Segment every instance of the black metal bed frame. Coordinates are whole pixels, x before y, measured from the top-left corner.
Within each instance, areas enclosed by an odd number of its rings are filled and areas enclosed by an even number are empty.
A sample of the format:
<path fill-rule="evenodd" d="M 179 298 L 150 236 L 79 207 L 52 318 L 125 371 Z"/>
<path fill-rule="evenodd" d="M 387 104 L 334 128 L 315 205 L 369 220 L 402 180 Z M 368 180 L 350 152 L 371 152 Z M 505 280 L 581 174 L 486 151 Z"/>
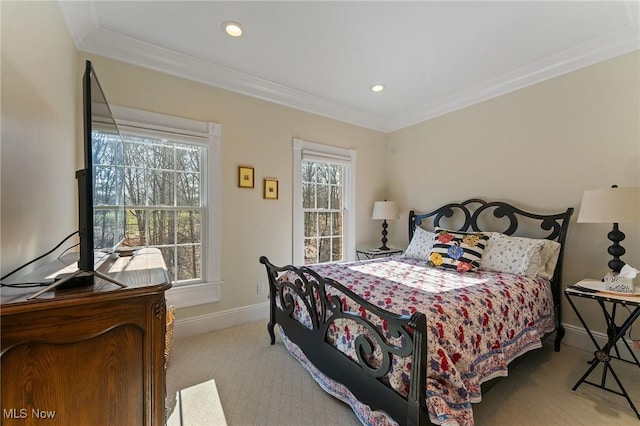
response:
<path fill-rule="evenodd" d="M 268 326 L 271 344 L 275 343 L 275 325 L 279 324 L 288 339 L 299 347 L 308 359 L 318 370 L 331 379 L 344 385 L 362 403 L 374 410 L 384 411 L 400 425 L 430 425 L 426 406 L 427 344 L 426 316 L 418 311 L 410 316 L 396 315 L 373 305 L 335 280 L 321 276 L 309 267 L 275 266 L 263 255 L 259 261 L 265 265 L 270 286 L 270 319 Z M 559 352 L 561 339 L 565 334 L 561 319 L 561 279 L 564 244 L 573 207 L 556 214 L 538 214 L 525 211 L 504 202 L 486 202 L 477 198 L 458 203 L 451 203 L 425 214 L 409 213 L 409 239 L 413 236 L 416 225 L 433 229 L 437 227 L 461 231 L 493 231 L 513 235 L 519 228 L 519 217 L 533 222 L 547 234 L 540 237 L 560 242 L 561 246 L 558 261 L 551 281 L 555 309 L 556 327 L 555 350 Z M 359 324 L 366 331 L 355 338 L 356 362 L 326 341 L 327 330 L 337 319 L 345 319 Z M 408 397 L 403 397 L 384 382 L 384 378 L 392 369 L 391 356 L 411 357 L 411 375 Z M 355 302 L 376 320 L 372 321 L 363 318 L 360 312 L 345 311 L 337 293 L 341 293 Z M 312 319 L 311 329 L 302 324 L 292 316 L 297 302 L 303 304 Z M 492 212 L 494 223 L 498 218 L 506 220 L 508 226 L 500 228 L 501 222 L 489 229 L 483 225 Z M 373 366 L 368 360 L 376 348 L 382 353 L 382 363 Z M 278 282 L 279 275 L 286 271 L 294 272 L 296 279 Z M 378 325 L 383 322 L 388 326 L 386 334 Z M 386 336 L 390 334 L 394 338 L 392 343 Z"/>

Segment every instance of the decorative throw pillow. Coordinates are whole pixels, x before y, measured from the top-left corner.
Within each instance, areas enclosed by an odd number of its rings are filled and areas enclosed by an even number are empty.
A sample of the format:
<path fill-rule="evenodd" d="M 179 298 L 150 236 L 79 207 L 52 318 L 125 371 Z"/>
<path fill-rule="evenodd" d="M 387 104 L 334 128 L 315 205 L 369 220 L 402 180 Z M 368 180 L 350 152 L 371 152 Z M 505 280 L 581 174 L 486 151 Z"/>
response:
<path fill-rule="evenodd" d="M 472 271 L 478 268 L 481 259 L 489 237 L 482 233 L 472 233 L 452 231 L 436 229 L 436 238 L 429 259 L 429 264 L 433 266 L 463 272 Z"/>
<path fill-rule="evenodd" d="M 412 238 L 403 256 L 409 258 L 428 261 L 435 238 L 436 234 L 419 227 L 416 227 Z"/>
<path fill-rule="evenodd" d="M 514 237 L 498 233 L 491 233 L 487 246 L 480 263 L 480 269 L 489 271 L 521 275 L 529 277 L 535 277 L 542 262 L 542 257 L 541 253 L 544 246 L 544 240 L 539 240 L 520 237 Z"/>

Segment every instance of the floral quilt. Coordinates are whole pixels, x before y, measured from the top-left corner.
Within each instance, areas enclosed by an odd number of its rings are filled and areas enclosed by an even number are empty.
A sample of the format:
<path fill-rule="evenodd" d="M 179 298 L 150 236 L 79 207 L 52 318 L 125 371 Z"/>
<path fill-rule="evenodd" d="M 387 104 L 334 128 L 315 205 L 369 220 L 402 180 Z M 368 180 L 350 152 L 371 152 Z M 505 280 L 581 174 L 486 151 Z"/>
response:
<path fill-rule="evenodd" d="M 322 276 L 334 279 L 370 302 L 390 312 L 407 316 L 419 310 L 427 316 L 427 405 L 431 422 L 435 424 L 469 426 L 474 425 L 472 404 L 481 401 L 481 384 L 495 377 L 508 375 L 507 364 L 523 353 L 542 346 L 541 336 L 554 330 L 553 299 L 549 282 L 545 279 L 483 271 L 466 273 L 429 267 L 424 261 L 400 257 L 392 257 L 352 263 L 314 265 L 310 267 Z M 360 330 L 353 324 L 339 319 L 329 329 L 327 340 L 343 352 L 355 360 L 354 341 Z M 342 386 L 322 377 L 324 388 L 350 404 L 363 423 L 377 425 L 394 423 L 392 419 L 372 412 L 345 394 Z M 408 395 L 410 364 L 409 359 L 396 357 L 393 361 L 393 371 L 385 379 L 391 387 L 403 396 Z M 339 295 L 344 309 L 359 312 L 373 322 L 380 321 L 344 295 Z M 301 322 L 310 327 L 310 321 L 304 309 L 297 306 L 294 315 Z M 299 359 L 305 355 L 295 349 L 285 337 L 288 348 Z M 284 274 L 279 281 L 293 278 Z M 306 366 L 319 381 L 312 367 Z M 385 324 L 378 324 L 383 331 Z"/>

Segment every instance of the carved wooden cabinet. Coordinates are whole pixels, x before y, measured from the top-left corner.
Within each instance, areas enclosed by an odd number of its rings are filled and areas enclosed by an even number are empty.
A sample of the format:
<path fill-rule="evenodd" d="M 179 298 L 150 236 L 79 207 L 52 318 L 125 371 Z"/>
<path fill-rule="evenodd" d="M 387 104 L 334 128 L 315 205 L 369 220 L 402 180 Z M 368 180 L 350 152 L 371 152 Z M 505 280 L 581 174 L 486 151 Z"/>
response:
<path fill-rule="evenodd" d="M 1 324 L 1 379 L 2 425 L 111 425 L 115 426 L 132 425 L 159 426 L 165 422 L 165 292 L 170 286 L 162 258 L 158 250 L 144 250 L 135 256 L 116 259 L 108 268 L 111 275 L 128 286 L 124 289 L 99 279 L 91 287 L 52 291 L 32 300 L 26 299 L 34 290 L 3 290 L 0 308 Z"/>

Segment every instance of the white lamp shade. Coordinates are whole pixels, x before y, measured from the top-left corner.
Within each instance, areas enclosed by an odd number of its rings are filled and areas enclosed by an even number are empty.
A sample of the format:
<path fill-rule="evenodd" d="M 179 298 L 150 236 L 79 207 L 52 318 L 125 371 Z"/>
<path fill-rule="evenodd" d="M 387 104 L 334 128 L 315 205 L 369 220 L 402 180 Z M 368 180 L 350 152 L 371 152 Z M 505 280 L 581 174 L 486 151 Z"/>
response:
<path fill-rule="evenodd" d="M 374 203 L 372 219 L 379 220 L 391 220 L 399 218 L 398 214 L 398 210 L 395 201 L 378 201 Z"/>
<path fill-rule="evenodd" d="M 582 223 L 629 223 L 640 222 L 640 187 L 634 187 L 630 188 L 613 188 L 590 190 L 585 191 L 583 197 L 577 222 Z"/>

